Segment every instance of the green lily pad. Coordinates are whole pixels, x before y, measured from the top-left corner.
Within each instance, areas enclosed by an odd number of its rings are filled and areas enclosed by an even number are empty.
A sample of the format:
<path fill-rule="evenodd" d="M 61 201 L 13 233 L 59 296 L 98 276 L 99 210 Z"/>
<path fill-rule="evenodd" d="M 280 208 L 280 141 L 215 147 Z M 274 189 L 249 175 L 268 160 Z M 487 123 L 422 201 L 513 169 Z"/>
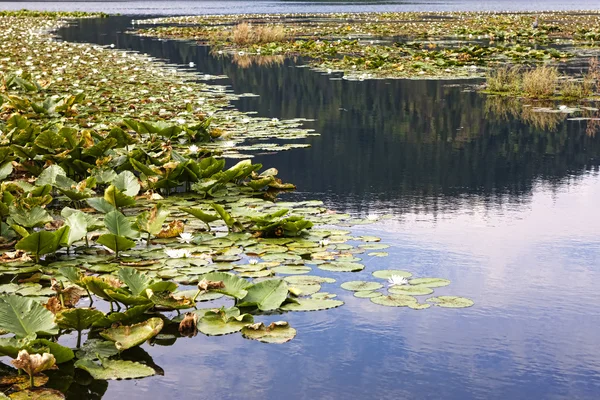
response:
<path fill-rule="evenodd" d="M 285 343 L 293 339 L 296 335 L 296 331 L 294 328 L 290 327 L 288 323 L 283 321 L 272 322 L 269 326 L 265 326 L 262 322 L 260 323 L 246 325 L 241 331 L 242 334 L 245 338 L 255 340 L 266 343 L 279 343 L 277 344 Z"/>
<path fill-rule="evenodd" d="M 15 400 L 61 400 L 66 398 L 60 391 L 54 389 L 46 388 L 35 388 L 33 389 L 27 389 L 12 393 L 7 398 Z"/>
<path fill-rule="evenodd" d="M 157 335 L 163 327 L 164 324 L 161 318 L 155 317 L 141 323 L 128 326 L 126 325 L 107 329 L 99 333 L 104 338 L 115 342 L 115 345 L 118 350 L 125 350 L 136 346 Z"/>
<path fill-rule="evenodd" d="M 416 310 L 428 309 L 432 305 L 428 304 L 422 304 L 416 303 L 412 303 L 407 306 L 410 308 Z"/>
<path fill-rule="evenodd" d="M 286 304 L 281 307 L 281 310 L 290 311 L 315 311 L 322 310 L 339 307 L 345 303 L 343 301 L 327 299 L 323 300 L 306 298 L 300 298 L 296 300 L 298 302 L 291 302 Z"/>
<path fill-rule="evenodd" d="M 367 254 L 368 256 L 379 257 L 385 257 L 389 255 L 387 252 L 372 252 Z"/>
<path fill-rule="evenodd" d="M 390 246 L 386 244 L 374 243 L 370 243 L 366 244 L 362 244 L 358 246 L 360 248 L 366 250 L 381 250 L 389 248 Z"/>
<path fill-rule="evenodd" d="M 103 359 L 108 358 L 115 355 L 119 353 L 119 351 L 116 347 L 114 342 L 110 341 L 106 341 L 98 339 L 89 339 L 76 353 L 78 359 Z"/>
<path fill-rule="evenodd" d="M 422 285 L 401 285 L 399 286 L 393 286 L 388 289 L 388 292 L 395 294 L 402 294 L 414 296 L 421 295 L 428 295 L 434 292 L 432 288 Z"/>
<path fill-rule="evenodd" d="M 240 314 L 239 308 L 233 307 L 227 309 L 223 307 L 221 309 L 211 310 L 207 311 L 199 321 L 197 327 L 199 331 L 209 336 L 219 336 L 239 332 L 245 326 L 254 322 L 252 315 L 248 314 Z"/>
<path fill-rule="evenodd" d="M 371 291 L 379 289 L 383 287 L 383 285 L 379 283 L 375 282 L 361 281 L 350 281 L 342 284 L 340 288 L 351 291 Z"/>
<path fill-rule="evenodd" d="M 360 271 L 365 268 L 362 264 L 350 262 L 334 262 L 318 265 L 318 268 L 323 270 L 337 272 L 355 272 Z"/>
<path fill-rule="evenodd" d="M 437 278 L 417 278 L 409 280 L 409 284 L 413 285 L 417 285 L 429 287 L 443 287 L 448 285 L 452 282 L 450 281 L 445 279 Z"/>
<path fill-rule="evenodd" d="M 225 287 L 221 289 L 212 289 L 212 291 L 224 294 L 235 298 L 240 299 L 244 298 L 247 294 L 246 288 L 252 284 L 244 279 L 230 273 L 220 272 L 212 272 L 207 274 L 199 276 L 199 280 L 205 279 L 209 281 L 221 281 L 224 283 Z"/>
<path fill-rule="evenodd" d="M 384 295 L 371 298 L 371 301 L 376 304 L 393 307 L 403 307 L 408 306 L 411 304 L 418 303 L 417 299 L 411 296 L 399 294 L 392 294 L 386 296 Z"/>
<path fill-rule="evenodd" d="M 394 275 L 407 278 L 412 276 L 412 273 L 402 270 L 379 270 L 373 272 L 372 275 L 377 278 L 386 279 L 390 278 L 393 274 Z"/>
<path fill-rule="evenodd" d="M 293 265 L 285 265 L 278 267 L 272 268 L 272 271 L 276 273 L 283 274 L 297 275 L 301 274 L 305 274 L 311 272 L 312 268 L 302 265 L 295 266 Z"/>
<path fill-rule="evenodd" d="M 301 276 L 288 276 L 283 279 L 292 285 L 308 285 L 326 283 L 334 283 L 337 281 L 332 278 L 318 276 L 308 275 L 303 275 Z"/>
<path fill-rule="evenodd" d="M 426 300 L 428 302 L 433 303 L 437 306 L 447 308 L 465 308 L 473 306 L 474 302 L 468 298 L 452 296 L 440 296 L 436 297 L 433 297 Z"/>
<path fill-rule="evenodd" d="M 247 288 L 247 295 L 238 303 L 238 307 L 257 306 L 261 311 L 276 310 L 285 300 L 288 293 L 287 283 L 283 280 L 279 279 L 273 279 L 271 280 L 266 280 L 255 284 Z"/>
<path fill-rule="evenodd" d="M 154 375 L 157 372 L 152 368 L 146 365 L 136 362 L 123 360 L 103 359 L 99 362 L 94 361 L 88 358 L 78 360 L 75 364 L 75 367 L 86 371 L 95 379 L 103 380 L 124 379 L 129 379 L 140 378 Z"/>

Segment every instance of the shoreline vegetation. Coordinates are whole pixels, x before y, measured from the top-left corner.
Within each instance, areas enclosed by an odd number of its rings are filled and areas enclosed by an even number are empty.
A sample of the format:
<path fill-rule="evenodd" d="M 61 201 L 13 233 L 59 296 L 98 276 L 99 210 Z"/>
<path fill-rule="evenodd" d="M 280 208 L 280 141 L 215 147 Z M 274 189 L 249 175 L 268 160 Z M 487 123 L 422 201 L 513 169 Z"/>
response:
<path fill-rule="evenodd" d="M 56 41 L 51 32 L 75 18 L 105 16 L 100 14 L 27 12 L 0 13 L 0 313 L 0 354 L 12 358 L 0 378 L 1 391 L 11 398 L 64 398 L 65 394 L 83 398 L 106 391 L 106 380 L 140 378 L 160 373 L 161 369 L 140 346 L 145 342 L 169 345 L 202 333 L 207 336 L 241 333 L 244 338 L 269 343 L 284 343 L 294 338 L 297 331 L 285 321 L 266 321 L 266 314 L 332 309 L 345 304 L 321 288 L 337 281 L 321 274 L 363 271 L 369 260 L 387 256 L 385 245 L 375 236 L 352 236 L 348 226 L 373 223 L 386 217 L 378 214 L 362 219 L 326 209 L 320 200 L 277 201 L 278 194 L 296 187 L 279 179 L 277 170 L 251 162 L 252 153 L 282 151 L 308 146 L 295 142 L 317 134 L 301 127 L 303 119 L 285 121 L 254 117 L 232 108 L 231 101 L 240 98 L 220 86 L 201 83 L 197 74 L 172 67 L 145 55 L 94 45 Z M 420 310 L 432 307 L 461 308 L 474 305 L 470 299 L 454 296 L 423 297 L 451 283 L 446 278 L 416 277 L 408 271 L 386 269 L 372 272 L 373 281 L 344 281 L 341 287 L 374 304 Z M 261 38 L 276 36 L 277 32 L 262 32 Z"/>
<path fill-rule="evenodd" d="M 133 21 L 139 28 L 131 33 L 149 37 L 190 40 L 210 45 L 217 54 L 232 55 L 239 66 L 259 65 L 273 57 L 304 57 L 312 68 L 329 73 L 342 71 L 347 79 L 406 78 L 429 79 L 486 78 L 487 84 L 483 89 L 491 93 L 538 99 L 597 100 L 599 95 L 595 84 L 588 81 L 598 75 L 582 73 L 578 76 L 559 76 L 557 71 L 554 80 L 560 82 L 558 92 L 550 94 L 516 84 L 511 88 L 496 86 L 509 70 L 523 83 L 549 78 L 548 73 L 573 59 L 580 63 L 597 55 L 600 42 L 600 14 L 596 11 L 575 12 L 511 13 L 486 13 L 464 12 L 430 13 L 296 14 L 284 15 L 232 15 L 173 17 Z M 152 27 L 146 25 L 167 23 L 176 25 Z M 540 87 L 548 82 L 538 81 Z"/>

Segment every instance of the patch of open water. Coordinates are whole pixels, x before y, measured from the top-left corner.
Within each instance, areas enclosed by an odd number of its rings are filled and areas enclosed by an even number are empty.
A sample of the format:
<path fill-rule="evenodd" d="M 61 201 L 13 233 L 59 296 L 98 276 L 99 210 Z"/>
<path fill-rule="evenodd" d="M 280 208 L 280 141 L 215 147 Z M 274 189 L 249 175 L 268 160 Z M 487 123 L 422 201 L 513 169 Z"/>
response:
<path fill-rule="evenodd" d="M 268 117 L 317 119 L 309 125 L 322 135 L 310 139 L 312 148 L 259 156 L 256 160 L 278 168 L 282 178 L 299 186 L 295 198 L 322 199 L 330 209 L 360 213 L 391 213 L 394 218 L 352 232 L 378 235 L 391 246 L 388 258 L 362 258 L 367 267 L 362 273 L 333 275 L 339 282 L 323 287 L 347 303 L 339 309 L 309 313 L 291 313 L 285 316 L 298 331 L 297 337 L 286 345 L 267 345 L 245 340 L 240 336 L 181 338 L 174 346 L 146 348 L 166 374 L 146 379 L 110 383 L 104 398 L 154 398 L 267 399 L 283 397 L 293 399 L 596 399 L 600 394 L 600 315 L 596 282 L 600 280 L 600 213 L 597 206 L 600 195 L 600 132 L 587 126 L 585 121 L 542 120 L 520 109 L 511 113 L 492 99 L 449 81 L 345 81 L 296 66 L 290 59 L 278 65 L 242 68 L 229 60 L 212 56 L 208 48 L 188 43 L 148 39 L 123 34 L 131 17 L 85 21 L 60 31 L 62 39 L 106 44 L 115 43 L 117 48 L 136 50 L 183 65 L 194 62 L 200 72 L 230 77 L 226 82 L 238 93 L 253 92 L 261 97 L 241 99 L 236 106 Z M 473 298 L 475 307 L 457 310 L 434 308 L 422 311 L 380 307 L 338 288 L 341 282 L 369 278 L 372 271 L 381 267 L 404 268 L 420 276 L 437 276 L 452 279 L 452 285 L 435 291 L 437 295 L 454 294 Z"/>

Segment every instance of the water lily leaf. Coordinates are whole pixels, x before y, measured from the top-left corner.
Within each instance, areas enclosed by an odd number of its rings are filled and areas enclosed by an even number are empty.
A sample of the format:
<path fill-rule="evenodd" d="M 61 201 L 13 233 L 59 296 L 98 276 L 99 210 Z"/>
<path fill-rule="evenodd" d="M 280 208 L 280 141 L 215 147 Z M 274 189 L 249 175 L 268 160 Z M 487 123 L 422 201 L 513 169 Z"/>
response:
<path fill-rule="evenodd" d="M 66 173 L 64 169 L 58 165 L 51 165 L 46 168 L 41 173 L 36 180 L 35 185 L 38 186 L 43 186 L 47 185 L 56 186 L 56 181 L 58 176 L 67 177 Z"/>
<path fill-rule="evenodd" d="M 244 298 L 248 293 L 246 289 L 253 284 L 246 280 L 232 274 L 223 272 L 213 272 L 199 276 L 199 280 L 205 279 L 208 281 L 221 281 L 224 283 L 225 287 L 221 289 L 210 289 L 212 291 L 224 294 L 235 298 L 240 299 Z"/>
<path fill-rule="evenodd" d="M 106 214 L 104 219 L 104 223 L 109 232 L 115 235 L 127 238 L 134 239 L 139 238 L 139 232 L 133 228 L 133 224 L 120 212 L 115 210 Z"/>
<path fill-rule="evenodd" d="M 53 219 L 46 210 L 39 206 L 37 206 L 29 210 L 11 208 L 11 212 L 10 216 L 13 222 L 14 223 L 23 227 L 28 228 L 32 228 L 40 226 L 53 221 Z"/>
<path fill-rule="evenodd" d="M 341 288 L 352 291 L 371 291 L 379 289 L 384 286 L 379 283 L 375 282 L 361 281 L 350 281 L 342 284 Z"/>
<path fill-rule="evenodd" d="M 130 267 L 126 267 L 119 270 L 118 274 L 119 278 L 122 282 L 126 284 L 129 289 L 134 296 L 138 296 L 145 293 L 146 289 L 154 282 L 145 274 L 140 273 L 135 269 Z"/>
<path fill-rule="evenodd" d="M 327 299 L 322 300 L 316 299 L 304 298 L 300 298 L 293 302 L 287 303 L 282 306 L 280 310 L 291 311 L 312 311 L 323 310 L 338 307 L 344 304 L 343 301 Z"/>
<path fill-rule="evenodd" d="M 409 284 L 413 285 L 417 285 L 429 287 L 443 287 L 448 285 L 452 282 L 450 281 L 445 279 L 437 278 L 417 278 L 409 280 Z"/>
<path fill-rule="evenodd" d="M 420 310 L 429 308 L 432 306 L 429 304 L 422 304 L 416 303 L 412 303 L 407 306 L 410 308 L 416 310 Z"/>
<path fill-rule="evenodd" d="M 135 199 L 132 197 L 125 194 L 118 189 L 114 185 L 110 185 L 105 191 L 104 196 L 104 200 L 109 203 L 113 206 L 118 209 L 124 207 L 135 205 Z"/>
<path fill-rule="evenodd" d="M 323 270 L 337 272 L 354 272 L 363 270 L 365 268 L 362 264 L 350 262 L 332 262 L 318 265 L 318 268 Z"/>
<path fill-rule="evenodd" d="M 38 256 L 54 252 L 56 249 L 56 235 L 52 232 L 42 230 L 42 231 L 35 232 L 20 240 L 15 246 L 16 249 L 25 251 Z"/>
<path fill-rule="evenodd" d="M 367 244 L 363 244 L 359 245 L 359 248 L 367 250 L 380 250 L 389 248 L 390 246 L 386 244 L 374 243 L 371 243 Z"/>
<path fill-rule="evenodd" d="M 294 284 L 288 288 L 289 292 L 298 297 L 303 296 L 308 296 L 318 292 L 322 289 L 320 284 L 303 285 L 296 284 Z"/>
<path fill-rule="evenodd" d="M 112 234 L 103 234 L 97 239 L 97 243 L 105 246 L 114 251 L 118 254 L 119 252 L 124 251 L 130 249 L 134 247 L 136 243 L 134 241 L 121 236 L 116 235 L 111 233 Z"/>
<path fill-rule="evenodd" d="M 140 231 L 148 233 L 152 235 L 156 235 L 161 232 L 162 226 L 166 219 L 169 215 L 169 211 L 160 203 L 156 203 L 150 211 L 146 211 L 140 214 L 136 219 L 136 225 Z"/>
<path fill-rule="evenodd" d="M 35 337 L 37 333 L 51 335 L 58 333 L 58 330 L 54 322 L 54 315 L 35 300 L 17 295 L 4 295 L 0 297 L 0 328 L 10 332 L 21 338 L 31 336 Z"/>
<path fill-rule="evenodd" d="M 191 308 L 195 306 L 195 303 L 189 298 L 184 297 L 176 296 L 172 293 L 168 292 L 154 292 L 149 289 L 150 294 L 147 297 L 156 305 L 168 309 L 175 310 Z"/>
<path fill-rule="evenodd" d="M 71 360 L 75 357 L 73 351 L 69 348 L 46 339 L 37 339 L 33 340 L 27 339 L 18 339 L 14 338 L 0 338 L 0 355 L 6 355 L 12 358 L 17 358 L 19 350 L 26 350 L 30 354 L 36 354 L 51 353 L 55 358 L 57 365 Z"/>
<path fill-rule="evenodd" d="M 285 266 L 281 266 L 272 268 L 272 271 L 276 273 L 283 274 L 291 274 L 289 275 L 296 274 L 305 274 L 311 272 L 312 268 L 302 265 L 294 266 L 296 265 L 283 265 Z"/>
<path fill-rule="evenodd" d="M 138 180 L 134 174 L 130 171 L 124 171 L 119 173 L 112 183 L 115 187 L 117 189 L 127 196 L 136 196 L 140 189 L 140 185 Z"/>
<path fill-rule="evenodd" d="M 242 334 L 245 338 L 255 340 L 266 343 L 279 343 L 277 344 L 285 343 L 293 339 L 296 335 L 296 331 L 294 328 L 290 327 L 288 323 L 283 321 L 272 322 L 269 326 L 265 326 L 262 322 L 259 323 L 246 325 L 241 331 Z"/>
<path fill-rule="evenodd" d="M 103 198 L 101 197 L 93 197 L 95 198 L 90 198 L 86 199 L 86 202 L 92 207 L 98 211 L 106 214 L 112 211 L 116 210 L 115 206 L 110 203 Z"/>
<path fill-rule="evenodd" d="M 366 290 L 368 291 L 358 291 L 354 292 L 354 296 L 358 298 L 371 298 L 375 297 L 382 296 L 382 293 L 374 291 L 370 291 Z"/>
<path fill-rule="evenodd" d="M 249 314 L 240 314 L 239 308 L 233 307 L 227 309 L 223 307 L 218 309 L 207 311 L 198 323 L 198 331 L 210 336 L 226 335 L 240 331 L 245 325 L 253 323 L 253 317 Z"/>
<path fill-rule="evenodd" d="M 388 256 L 388 253 L 386 252 L 372 252 L 367 254 L 368 256 L 377 257 L 384 257 Z"/>
<path fill-rule="evenodd" d="M 91 327 L 95 322 L 104 318 L 104 313 L 98 310 L 87 308 L 74 308 L 61 311 L 56 315 L 56 322 L 59 327 L 63 329 L 74 329 L 80 332 Z"/>
<path fill-rule="evenodd" d="M 401 277 L 405 277 L 407 278 L 412 276 L 412 273 L 402 270 L 380 270 L 372 272 L 372 275 L 377 278 L 386 279 L 390 278 L 393 275 Z"/>
<path fill-rule="evenodd" d="M 113 323 L 117 323 L 129 324 L 138 322 L 142 319 L 145 319 L 145 312 L 152 307 L 153 307 L 153 303 L 149 302 L 144 304 L 138 305 L 131 307 L 124 312 L 114 312 L 107 315 L 101 320 L 97 320 L 94 324 L 95 327 L 110 327 Z"/>
<path fill-rule="evenodd" d="M 114 342 L 117 349 L 121 351 L 134 347 L 157 335 L 162 329 L 164 324 L 162 319 L 157 317 L 148 319 L 147 321 L 138 324 L 121 326 L 114 328 L 110 328 L 100 332 L 100 336 Z"/>
<path fill-rule="evenodd" d="M 115 355 L 119 353 L 119 350 L 115 346 L 114 342 L 110 341 L 106 341 L 99 339 L 89 339 L 76 353 L 78 359 L 101 359 L 108 358 Z"/>
<path fill-rule="evenodd" d="M 436 297 L 433 297 L 426 300 L 428 302 L 433 303 L 437 306 L 447 308 L 465 308 L 473 306 L 474 302 L 468 298 L 452 296 L 440 296 Z"/>
<path fill-rule="evenodd" d="M 12 172 L 13 171 L 12 162 L 6 162 L 0 166 L 0 181 L 6 179 Z"/>
<path fill-rule="evenodd" d="M 247 294 L 237 305 L 239 307 L 254 306 L 263 311 L 273 310 L 280 307 L 287 297 L 288 289 L 286 282 L 283 280 L 277 279 L 273 279 L 260 282 L 252 285 L 246 288 Z"/>
<path fill-rule="evenodd" d="M 366 242 L 378 242 L 382 239 L 381 238 L 374 236 L 361 236 L 356 239 Z"/>
<path fill-rule="evenodd" d="M 210 230 L 210 228 L 209 223 L 217 220 L 221 218 L 220 217 L 219 215 L 210 214 L 205 212 L 201 209 L 197 208 L 179 207 L 179 209 L 185 212 L 190 214 L 199 219 L 207 225 L 209 230 Z"/>
<path fill-rule="evenodd" d="M 408 306 L 412 304 L 418 303 L 417 299 L 411 296 L 399 294 L 393 294 L 385 296 L 384 295 L 371 298 L 371 301 L 376 304 L 393 307 L 403 307 Z"/>
<path fill-rule="evenodd" d="M 336 281 L 335 279 L 326 277 L 306 275 L 301 276 L 289 276 L 284 278 L 284 280 L 293 285 L 306 285 L 326 283 L 335 283 Z"/>
<path fill-rule="evenodd" d="M 84 212 L 78 211 L 68 216 L 65 220 L 65 225 L 69 227 L 68 236 L 66 242 L 66 246 L 71 246 L 75 242 L 84 238 L 87 233 L 87 221 Z"/>
<path fill-rule="evenodd" d="M 414 296 L 421 295 L 428 295 L 433 293 L 433 289 L 424 285 L 395 285 L 388 289 L 389 292 L 395 294 L 402 294 Z"/>
<path fill-rule="evenodd" d="M 122 360 L 103 359 L 99 362 L 86 358 L 78 360 L 75 364 L 75 367 L 86 371 L 95 379 L 105 380 L 120 379 L 127 379 L 140 378 L 154 375 L 157 372 L 152 368 L 146 365 L 137 362 Z"/>
<path fill-rule="evenodd" d="M 219 214 L 231 232 L 240 232 L 244 229 L 241 223 L 236 220 L 220 205 L 215 203 L 211 203 L 211 207 Z"/>

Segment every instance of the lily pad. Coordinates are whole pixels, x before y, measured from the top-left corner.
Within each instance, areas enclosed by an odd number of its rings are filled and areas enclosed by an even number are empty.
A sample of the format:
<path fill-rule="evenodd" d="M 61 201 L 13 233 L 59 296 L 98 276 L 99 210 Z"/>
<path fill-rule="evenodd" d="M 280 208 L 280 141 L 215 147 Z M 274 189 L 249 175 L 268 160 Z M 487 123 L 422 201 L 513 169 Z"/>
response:
<path fill-rule="evenodd" d="M 225 287 L 221 289 L 211 289 L 214 291 L 220 293 L 240 299 L 244 298 L 247 294 L 246 288 L 252 284 L 244 279 L 232 274 L 223 272 L 212 272 L 207 274 L 199 276 L 199 280 L 205 279 L 209 281 L 221 281 L 224 283 Z"/>
<path fill-rule="evenodd" d="M 155 375 L 156 371 L 152 368 L 146 365 L 137 362 L 122 360 L 104 359 L 98 362 L 86 358 L 78 360 L 75 364 L 75 367 L 86 371 L 95 379 L 103 380 L 124 379 L 129 379 L 140 378 Z"/>
<path fill-rule="evenodd" d="M 245 325 L 253 323 L 253 317 L 249 314 L 240 314 L 239 308 L 233 307 L 227 309 L 223 307 L 224 308 L 207 311 L 199 321 L 197 327 L 200 332 L 210 336 L 216 336 L 229 334 L 239 332 Z"/>
<path fill-rule="evenodd" d="M 279 321 L 269 324 L 271 325 L 266 326 L 262 323 L 250 324 L 244 327 L 241 332 L 245 338 L 255 340 L 266 343 L 279 343 L 277 344 L 285 343 L 293 339 L 296 335 L 296 331 L 294 328 L 290 327 L 288 323 L 284 321 Z"/>
<path fill-rule="evenodd" d="M 440 296 L 436 297 L 433 297 L 426 300 L 428 302 L 433 303 L 437 306 L 445 308 L 465 308 L 473 306 L 474 302 L 468 298 L 452 296 Z"/>
<path fill-rule="evenodd" d="M 291 265 L 285 265 L 278 267 L 272 268 L 272 271 L 276 273 L 283 274 L 297 275 L 301 274 L 305 274 L 311 272 L 312 268 L 302 265 L 295 266 Z"/>
<path fill-rule="evenodd" d="M 350 281 L 342 284 L 340 288 L 351 291 L 371 291 L 379 289 L 383 287 L 383 285 L 379 283 L 375 282 L 361 281 Z"/>
<path fill-rule="evenodd" d="M 281 307 L 281 310 L 290 311 L 313 311 L 324 310 L 338 307 L 344 304 L 343 301 L 327 299 L 323 300 L 307 298 L 299 298 L 295 302 L 291 302 L 286 304 Z"/>
<path fill-rule="evenodd" d="M 15 392 L 10 394 L 8 398 L 15 400 L 58 400 L 65 399 L 65 396 L 59 391 L 54 389 L 46 388 L 34 388 L 32 389 L 26 389 L 21 391 Z"/>
<path fill-rule="evenodd" d="M 308 275 L 304 275 L 302 276 L 289 276 L 284 278 L 284 280 L 293 285 L 306 285 L 326 283 L 334 283 L 337 281 L 332 278 L 318 276 Z"/>
<path fill-rule="evenodd" d="M 443 287 L 448 285 L 452 282 L 450 281 L 445 279 L 437 278 L 417 278 L 409 280 L 409 284 L 413 285 L 417 285 L 429 287 Z"/>
<path fill-rule="evenodd" d="M 385 296 L 384 295 L 371 298 L 371 301 L 376 304 L 393 307 L 403 307 L 408 306 L 411 304 L 418 303 L 417 299 L 411 296 L 399 294 L 393 294 Z"/>
<path fill-rule="evenodd" d="M 393 286 L 388 289 L 389 292 L 395 294 L 402 294 L 414 296 L 421 295 L 427 295 L 432 294 L 434 290 L 429 287 L 422 285 L 401 285 L 399 286 Z"/>
<path fill-rule="evenodd" d="M 318 268 L 323 270 L 337 272 L 355 272 L 363 270 L 365 268 L 362 264 L 350 262 L 334 262 L 318 265 Z"/>
<path fill-rule="evenodd" d="M 141 323 L 128 326 L 121 326 L 104 330 L 99 334 L 104 338 L 113 341 L 118 350 L 125 350 L 136 346 L 157 335 L 163 327 L 164 324 L 161 318 L 155 317 Z"/>

